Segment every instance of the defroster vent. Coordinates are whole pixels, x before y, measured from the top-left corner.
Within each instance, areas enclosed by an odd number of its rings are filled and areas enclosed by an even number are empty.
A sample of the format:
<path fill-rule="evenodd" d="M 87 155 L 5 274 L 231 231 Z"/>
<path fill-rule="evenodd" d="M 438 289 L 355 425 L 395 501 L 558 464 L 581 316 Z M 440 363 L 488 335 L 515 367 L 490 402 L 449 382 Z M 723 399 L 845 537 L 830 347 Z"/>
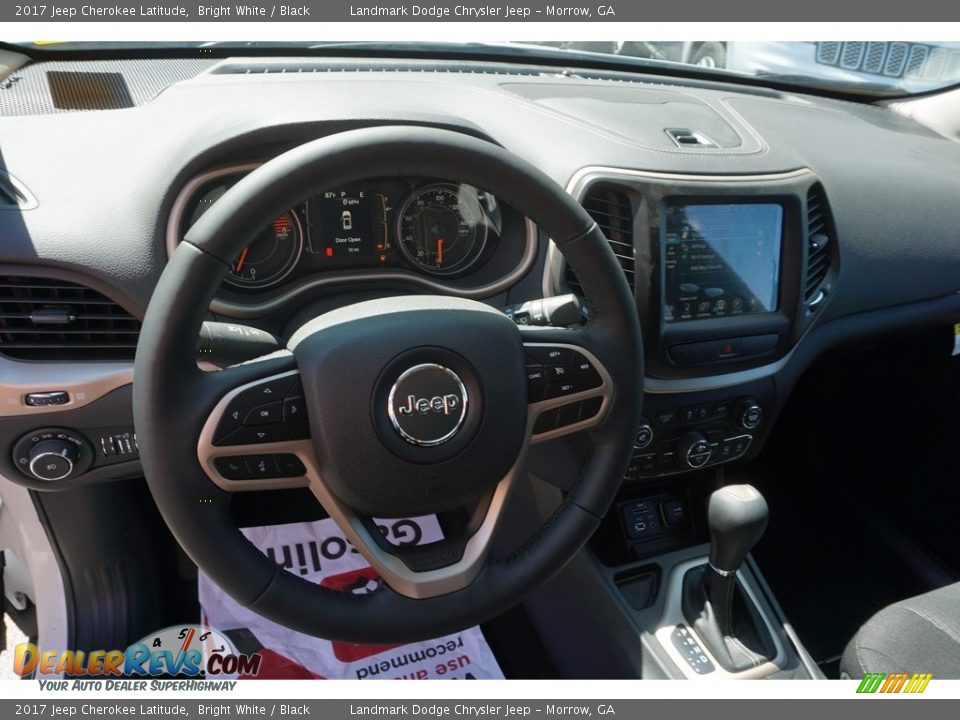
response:
<path fill-rule="evenodd" d="M 140 322 L 115 302 L 93 289 L 70 282 L 36 277 L 0 276 L 0 354 L 22 360 L 58 360 L 62 361 L 97 360 L 133 360 L 140 328 Z"/>
<path fill-rule="evenodd" d="M 631 290 L 635 290 L 635 263 L 633 229 L 633 205 L 629 195 L 618 187 L 604 184 L 593 185 L 582 201 L 583 206 L 600 227 L 623 270 Z M 571 268 L 567 265 L 564 274 L 564 280 L 570 291 L 583 296 L 582 286 Z"/>

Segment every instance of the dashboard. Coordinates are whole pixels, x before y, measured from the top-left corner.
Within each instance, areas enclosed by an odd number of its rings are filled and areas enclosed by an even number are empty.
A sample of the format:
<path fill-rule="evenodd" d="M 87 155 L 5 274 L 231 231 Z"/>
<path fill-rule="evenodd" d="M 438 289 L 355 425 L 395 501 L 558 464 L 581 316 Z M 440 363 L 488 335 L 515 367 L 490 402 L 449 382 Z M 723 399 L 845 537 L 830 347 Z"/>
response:
<path fill-rule="evenodd" d="M 0 434 L 13 442 L 34 430 L 75 430 L 87 438 L 84 482 L 138 473 L 128 390 L 137 328 L 164 265 L 194 223 L 228 188 L 270 158 L 314 138 L 357 127 L 384 124 L 422 124 L 452 129 L 496 143 L 538 166 L 580 202 L 601 226 L 634 292 L 644 334 L 645 394 L 630 482 L 751 457 L 759 452 L 797 378 L 823 353 L 920 324 L 953 324 L 960 315 L 957 191 L 960 187 L 960 145 L 884 107 L 756 87 L 585 70 L 567 74 L 518 65 L 290 58 L 166 59 L 36 62 L 17 70 L 21 80 L 0 92 L 0 179 L 6 178 L 13 206 L 0 213 L 0 309 Z M 405 294 L 457 295 L 486 302 L 525 324 L 548 324 L 550 298 L 578 295 L 589 315 L 588 299 L 551 241 L 518 211 L 487 192 L 444 177 L 373 177 L 345 187 L 325 187 L 319 178 L 294 207 L 279 207 L 270 226 L 252 229 L 211 307 L 209 318 L 285 338 L 310 317 L 361 300 Z M 49 73 L 114 73 L 130 85 L 130 107 L 84 111 L 52 107 L 40 93 Z M 84 337 L 104 338 L 104 350 L 81 355 L 52 312 L 67 302 L 82 310 Z M 708 147 L 676 143 L 678 128 L 716 141 Z M 28 481 L 6 453 L 4 475 Z M 140 81 L 142 68 L 150 68 L 150 84 Z"/>

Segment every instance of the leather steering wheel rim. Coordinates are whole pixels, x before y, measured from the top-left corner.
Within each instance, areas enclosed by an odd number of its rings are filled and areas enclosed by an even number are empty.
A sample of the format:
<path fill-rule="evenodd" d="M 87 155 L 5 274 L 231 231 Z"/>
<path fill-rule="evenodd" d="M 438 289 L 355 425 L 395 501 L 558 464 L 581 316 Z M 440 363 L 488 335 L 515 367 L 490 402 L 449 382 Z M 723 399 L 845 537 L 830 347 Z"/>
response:
<path fill-rule="evenodd" d="M 224 194 L 187 233 L 158 282 L 143 322 L 135 363 L 134 412 L 142 463 L 150 490 L 167 525 L 191 559 L 238 603 L 269 619 L 308 635 L 359 643 L 406 642 L 455 632 L 504 612 L 558 572 L 590 538 L 612 502 L 630 459 L 642 394 L 642 346 L 635 302 L 621 269 L 601 231 L 581 206 L 543 172 L 497 145 L 453 131 L 414 126 L 388 126 L 347 131 L 307 143 L 277 157 L 250 173 Z M 523 329 L 523 341 L 580 345 L 598 359 L 613 382 L 602 418 L 588 432 L 593 451 L 558 510 L 522 547 L 503 557 L 487 558 L 469 584 L 452 592 L 421 598 L 408 597 L 389 587 L 361 596 L 350 596 L 314 585 L 278 567 L 245 539 L 230 515 L 230 494 L 212 483 L 197 456 L 197 434 L 225 393 L 243 383 L 297 367 L 291 354 L 281 353 L 218 372 L 204 372 L 197 368 L 193 343 L 213 298 L 251 229 L 268 225 L 277 214 L 320 191 L 369 178 L 402 176 L 449 179 L 485 190 L 524 214 L 552 238 L 582 283 L 593 316 L 584 328 L 573 330 L 542 328 Z"/>

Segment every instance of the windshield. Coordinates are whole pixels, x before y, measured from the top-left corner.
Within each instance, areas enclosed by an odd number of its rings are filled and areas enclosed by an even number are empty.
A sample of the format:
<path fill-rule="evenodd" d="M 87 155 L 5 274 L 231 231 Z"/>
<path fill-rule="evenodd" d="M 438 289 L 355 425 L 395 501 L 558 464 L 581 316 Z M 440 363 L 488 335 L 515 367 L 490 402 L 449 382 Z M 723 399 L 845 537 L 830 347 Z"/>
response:
<path fill-rule="evenodd" d="M 330 55 L 368 51 L 424 57 L 434 54 L 462 58 L 482 57 L 514 61 L 560 61 L 572 65 L 607 65 L 619 69 L 668 68 L 695 68 L 698 72 L 729 79 L 749 77 L 811 89 L 850 91 L 870 95 L 901 95 L 934 91 L 960 83 L 960 42 L 866 41 L 834 41 L 812 42 L 782 41 L 545 41 L 482 43 L 297 42 L 226 42 L 108 43 L 78 42 L 64 43 L 24 43 L 20 45 L 45 52 L 95 50 L 203 49 L 237 53 L 274 51 L 285 54 L 295 53 Z"/>

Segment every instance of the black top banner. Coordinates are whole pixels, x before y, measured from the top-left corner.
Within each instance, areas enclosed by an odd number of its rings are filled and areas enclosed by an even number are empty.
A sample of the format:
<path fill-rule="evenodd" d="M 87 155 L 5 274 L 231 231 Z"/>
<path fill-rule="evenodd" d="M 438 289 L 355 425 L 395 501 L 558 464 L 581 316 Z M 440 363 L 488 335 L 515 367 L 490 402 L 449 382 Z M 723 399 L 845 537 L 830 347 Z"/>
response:
<path fill-rule="evenodd" d="M 960 3 L 945 3 L 941 0 L 915 0 L 908 4 L 886 0 L 861 1 L 805 0 L 801 3 L 772 3 L 768 0 L 687 0 L 682 3 L 651 2 L 642 0 L 566 0 L 555 2 L 515 0 L 486 2 L 445 0 L 310 0 L 292 3 L 257 2 L 211 3 L 177 0 L 165 0 L 141 3 L 128 0 L 42 0 L 35 3 L 4 3 L 0 9 L 0 22 L 356 22 L 690 22 L 783 22 L 806 21 L 835 22 L 945 22 L 960 20 Z"/>

